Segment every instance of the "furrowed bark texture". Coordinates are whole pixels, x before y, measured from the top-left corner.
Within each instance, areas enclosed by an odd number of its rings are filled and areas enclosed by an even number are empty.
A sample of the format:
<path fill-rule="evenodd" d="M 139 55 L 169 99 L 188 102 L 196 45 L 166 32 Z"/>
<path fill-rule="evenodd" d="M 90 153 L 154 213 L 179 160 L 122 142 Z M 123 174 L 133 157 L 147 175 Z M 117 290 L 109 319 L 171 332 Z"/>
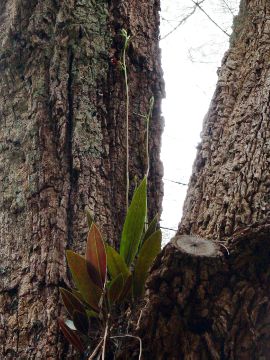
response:
<path fill-rule="evenodd" d="M 145 359 L 151 358 L 156 359 L 268 359 L 270 338 L 269 248 L 270 182 L 269 164 L 270 160 L 270 96 L 270 68 L 269 64 L 270 48 L 270 1 L 247 0 L 241 2 L 240 13 L 235 22 L 230 48 L 223 59 L 216 90 L 203 126 L 202 139 L 194 166 L 184 207 L 184 212 L 177 236 L 185 234 L 193 234 L 209 240 L 209 244 L 217 246 L 216 251 L 210 256 L 201 251 L 200 239 L 196 242 L 191 236 L 188 249 L 184 250 L 179 244 L 184 244 L 181 236 L 178 245 L 173 241 L 164 249 L 152 270 L 148 285 L 147 305 L 142 312 L 141 323 L 138 335 L 143 339 Z"/>
<path fill-rule="evenodd" d="M 155 359 L 160 360 L 171 359 L 208 360 L 231 359 L 236 360 L 261 359 L 268 360 L 270 349 L 270 300 L 269 291 L 270 271 L 269 267 L 270 233 L 270 226 L 249 229 L 240 233 L 231 239 L 227 245 L 226 256 L 222 250 L 216 249 L 211 256 L 203 255 L 200 250 L 201 244 L 200 240 L 190 242 L 190 248 L 187 252 L 171 243 L 167 246 L 157 260 L 151 274 L 148 284 L 148 302 L 142 313 L 138 335 L 143 339 L 144 359 Z M 138 345 L 134 343 L 133 354 L 134 358 L 138 357 Z"/>
<path fill-rule="evenodd" d="M 68 348 L 59 332 L 56 320 L 62 311 L 58 288 L 69 283 L 64 249 L 69 248 L 81 251 L 85 246 L 87 227 L 84 212 L 85 207 L 89 206 L 108 241 L 117 243 L 125 211 L 125 131 L 125 92 L 123 75 L 113 59 L 119 59 L 123 43 L 118 34 L 121 27 L 126 29 L 132 34 L 132 43 L 128 52 L 128 66 L 131 103 L 130 118 L 130 172 L 131 188 L 134 188 L 133 177 L 142 178 L 146 170 L 146 125 L 144 119 L 136 114 L 146 114 L 150 97 L 155 96 L 154 113 L 150 128 L 150 141 L 151 163 L 149 186 L 149 206 L 151 215 L 160 210 L 162 189 L 161 178 L 162 170 L 159 158 L 160 137 L 162 129 L 160 114 L 160 103 L 163 92 L 158 43 L 159 1 L 124 2 L 120 1 L 68 0 L 8 0 L 0 2 L 0 180 L 0 239 L 1 243 L 0 286 L 0 357 L 4 359 L 68 359 Z"/>

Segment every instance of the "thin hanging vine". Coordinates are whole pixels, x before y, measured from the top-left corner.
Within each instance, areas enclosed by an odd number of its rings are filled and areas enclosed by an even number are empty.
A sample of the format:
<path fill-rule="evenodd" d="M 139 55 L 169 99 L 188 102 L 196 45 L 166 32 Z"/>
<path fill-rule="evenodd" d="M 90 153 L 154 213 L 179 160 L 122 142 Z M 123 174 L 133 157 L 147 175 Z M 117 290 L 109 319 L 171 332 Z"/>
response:
<path fill-rule="evenodd" d="M 126 52 L 128 48 L 131 36 L 129 35 L 125 29 L 122 29 L 120 33 L 124 41 L 122 55 L 120 64 L 124 73 L 125 84 L 126 102 L 126 211 L 128 210 L 129 202 L 129 103 L 130 105 L 129 93 L 128 76 L 127 71 L 126 56 Z"/>

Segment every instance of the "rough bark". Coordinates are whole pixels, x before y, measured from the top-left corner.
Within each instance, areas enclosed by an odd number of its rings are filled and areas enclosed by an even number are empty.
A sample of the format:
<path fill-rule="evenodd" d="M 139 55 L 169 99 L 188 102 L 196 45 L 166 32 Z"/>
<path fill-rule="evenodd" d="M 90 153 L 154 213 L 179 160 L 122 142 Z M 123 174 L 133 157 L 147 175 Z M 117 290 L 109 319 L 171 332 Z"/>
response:
<path fill-rule="evenodd" d="M 154 115 L 150 128 L 150 142 L 151 162 L 149 188 L 149 202 L 150 214 L 160 210 L 162 189 L 161 179 L 162 171 L 159 159 L 160 138 L 162 127 L 160 116 L 160 102 L 163 92 L 158 43 L 159 1 L 124 2 L 116 0 L 109 1 L 79 0 L 8 0 L 0 2 L 0 176 L 1 180 L 0 215 L 1 262 L 0 267 L 0 357 L 6 359 L 63 359 L 68 357 L 68 348 L 59 332 L 56 320 L 61 311 L 58 287 L 69 283 L 64 250 L 68 247 L 79 251 L 84 247 L 87 229 L 84 213 L 85 206 L 89 206 L 108 241 L 117 243 L 125 211 L 125 97 L 123 77 L 112 58 L 119 58 L 122 45 L 118 33 L 123 26 L 133 35 L 128 55 L 131 106 L 130 117 L 130 181 L 136 176 L 140 179 L 146 171 L 145 124 L 143 119 L 134 113 L 146 113 L 151 95 L 155 97 Z"/>
<path fill-rule="evenodd" d="M 178 241 L 173 241 L 164 249 L 152 270 L 149 282 L 147 305 L 143 308 L 139 333 L 144 342 L 145 358 L 162 359 L 268 359 L 270 351 L 269 267 L 270 259 L 269 251 L 270 179 L 269 169 L 270 145 L 269 67 L 270 3 L 266 0 L 249 0 L 241 2 L 240 13 L 235 20 L 234 30 L 229 51 L 225 55 L 221 66 L 216 90 L 208 113 L 205 118 L 202 134 L 202 139 L 194 166 L 184 207 L 184 213 L 177 235 Z M 203 253 L 204 246 L 199 239 L 194 241 L 193 236 L 201 237 L 216 249 L 213 254 Z M 180 237 L 185 234 L 192 235 L 191 237 Z M 189 239 L 189 246 L 185 243 L 184 239 Z"/>
<path fill-rule="evenodd" d="M 149 288 L 148 303 L 142 313 L 139 335 L 143 339 L 145 359 L 187 359 L 194 360 L 201 359 L 205 360 L 212 359 L 268 359 L 270 348 L 270 333 L 269 329 L 270 317 L 270 299 L 269 288 L 270 272 L 269 268 L 270 232 L 270 226 L 251 228 L 233 237 L 227 245 L 227 249 L 215 247 L 213 253 L 209 254 L 209 249 L 204 253 L 205 240 L 191 240 L 188 250 L 178 246 L 173 242 L 166 247 L 162 254 L 157 260 L 148 283 Z M 209 240 L 209 247 L 214 244 Z"/>

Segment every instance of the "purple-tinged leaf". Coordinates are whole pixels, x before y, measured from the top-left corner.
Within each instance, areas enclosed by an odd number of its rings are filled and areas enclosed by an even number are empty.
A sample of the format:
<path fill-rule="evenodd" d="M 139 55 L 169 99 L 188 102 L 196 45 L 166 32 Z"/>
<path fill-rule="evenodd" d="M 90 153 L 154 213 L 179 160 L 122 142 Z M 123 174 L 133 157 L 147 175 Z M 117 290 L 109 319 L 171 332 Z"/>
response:
<path fill-rule="evenodd" d="M 63 288 L 60 288 L 61 296 L 64 304 L 70 316 L 73 317 L 73 314 L 75 310 L 76 310 L 82 313 L 85 313 L 85 309 L 83 304 L 81 302 L 74 294 L 67 290 Z"/>
<path fill-rule="evenodd" d="M 98 228 L 95 223 L 92 223 L 88 236 L 87 242 L 86 253 L 87 266 L 89 274 L 93 281 L 96 285 L 103 289 L 106 277 L 107 264 L 105 246 L 100 232 Z"/>
<path fill-rule="evenodd" d="M 61 330 L 66 338 L 78 351 L 82 353 L 85 351 L 85 347 L 82 341 L 76 331 L 71 330 L 65 323 L 62 319 L 58 318 L 58 322 Z"/>
<path fill-rule="evenodd" d="M 94 284 L 88 273 L 86 259 L 70 250 L 67 250 L 66 254 L 68 262 L 72 275 L 72 277 L 77 288 L 83 297 L 84 301 L 91 306 L 94 310 L 99 311 L 99 303 L 101 296 L 101 289 Z"/>
<path fill-rule="evenodd" d="M 89 326 L 89 320 L 86 314 L 87 313 L 82 313 L 76 310 L 75 310 L 73 314 L 73 322 L 77 330 L 86 335 L 88 334 Z"/>

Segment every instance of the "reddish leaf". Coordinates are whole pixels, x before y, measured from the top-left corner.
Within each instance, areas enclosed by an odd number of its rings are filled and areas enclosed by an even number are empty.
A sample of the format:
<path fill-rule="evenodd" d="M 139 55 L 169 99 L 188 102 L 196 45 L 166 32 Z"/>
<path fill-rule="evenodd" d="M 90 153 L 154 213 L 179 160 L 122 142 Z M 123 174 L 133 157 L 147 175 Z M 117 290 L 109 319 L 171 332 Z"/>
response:
<path fill-rule="evenodd" d="M 84 302 L 84 298 L 83 297 L 79 291 L 75 289 L 71 289 L 72 294 L 82 303 Z"/>
<path fill-rule="evenodd" d="M 87 268 L 87 264 L 85 258 L 77 254 L 70 250 L 67 250 L 66 254 L 68 262 L 72 275 L 74 281 L 77 288 L 83 297 L 84 301 L 88 304 L 95 310 L 99 311 L 99 303 L 101 296 L 101 292 L 100 288 L 95 285 L 91 279 L 88 273 Z"/>
<path fill-rule="evenodd" d="M 105 246 L 100 232 L 97 226 L 93 222 L 92 224 L 88 236 L 87 242 L 86 253 L 87 266 L 89 274 L 95 284 L 101 288 L 103 288 L 106 276 L 107 263 L 106 256 Z"/>
<path fill-rule="evenodd" d="M 85 309 L 83 305 L 79 299 L 73 294 L 69 291 L 63 288 L 60 288 L 61 296 L 64 304 L 70 316 L 73 317 L 73 314 L 75 310 L 76 310 L 82 313 L 85 313 Z"/>
<path fill-rule="evenodd" d="M 89 321 L 87 316 L 86 313 L 82 313 L 76 310 L 75 310 L 73 314 L 73 321 L 75 326 L 77 330 L 86 335 L 88 334 L 89 325 Z"/>
<path fill-rule="evenodd" d="M 85 351 L 85 347 L 82 341 L 75 331 L 71 330 L 65 323 L 62 319 L 58 318 L 58 322 L 61 329 L 61 330 L 68 341 L 79 351 L 83 353 Z"/>

